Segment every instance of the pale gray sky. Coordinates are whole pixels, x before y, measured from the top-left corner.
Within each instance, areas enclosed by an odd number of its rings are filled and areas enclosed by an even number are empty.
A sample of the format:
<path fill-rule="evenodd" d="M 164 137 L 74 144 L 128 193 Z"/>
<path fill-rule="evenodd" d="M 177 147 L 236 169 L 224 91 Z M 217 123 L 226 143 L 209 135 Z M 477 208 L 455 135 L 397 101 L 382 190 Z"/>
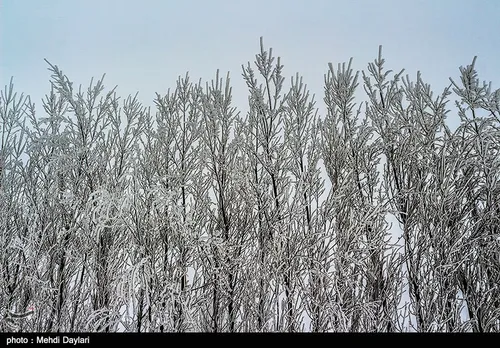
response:
<path fill-rule="evenodd" d="M 413 77 L 421 69 L 424 80 L 432 84 L 434 90 L 440 90 L 448 84 L 448 77 L 458 77 L 458 66 L 470 63 L 474 55 L 478 56 L 477 66 L 481 79 L 491 80 L 497 89 L 500 83 L 500 21 L 500 0 L 412 0 L 352 0 L 348 1 L 320 0 L 253 0 L 170 1 L 152 0 L 91 0 L 79 1 L 57 0 L 1 0 L 0 5 L 0 82 L 3 87 L 13 75 L 17 91 L 30 93 L 41 111 L 40 98 L 49 91 L 49 73 L 44 58 L 59 66 L 74 83 L 86 86 L 92 76 L 97 78 L 106 73 L 105 85 L 110 88 L 118 85 L 118 94 L 125 97 L 138 91 L 140 99 L 150 106 L 155 92 L 164 93 L 170 87 L 174 87 L 177 77 L 189 71 L 192 80 L 210 80 L 218 67 L 223 74 L 230 70 L 236 106 L 246 108 L 247 93 L 241 75 L 241 65 L 253 60 L 259 48 L 259 37 L 263 35 L 265 45 L 282 58 L 285 76 L 290 77 L 299 71 L 317 99 L 322 102 L 323 78 L 328 62 L 336 64 L 354 58 L 354 69 L 366 69 L 367 63 L 376 57 L 379 45 L 383 45 L 387 67 L 396 70 L 403 68 Z"/>

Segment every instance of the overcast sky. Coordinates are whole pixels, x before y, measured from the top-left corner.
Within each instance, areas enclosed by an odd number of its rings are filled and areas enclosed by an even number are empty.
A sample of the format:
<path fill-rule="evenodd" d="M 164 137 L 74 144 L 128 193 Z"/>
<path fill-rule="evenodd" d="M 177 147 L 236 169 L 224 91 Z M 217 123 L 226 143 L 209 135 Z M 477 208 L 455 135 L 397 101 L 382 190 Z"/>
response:
<path fill-rule="evenodd" d="M 92 77 L 99 77 L 106 72 L 105 85 L 110 88 L 118 85 L 118 94 L 123 97 L 138 91 L 140 99 L 150 106 L 156 92 L 165 93 L 168 88 L 175 86 L 176 79 L 188 71 L 193 80 L 213 78 L 218 67 L 223 74 L 231 72 L 235 106 L 246 108 L 247 93 L 241 75 L 241 65 L 253 60 L 259 48 L 259 37 L 263 35 L 265 47 L 273 47 L 273 52 L 282 57 L 286 79 L 298 72 L 322 104 L 323 78 L 329 62 L 337 64 L 353 58 L 355 70 L 366 69 L 367 63 L 375 58 L 381 44 L 388 67 L 394 70 L 404 69 L 412 77 L 421 69 L 424 80 L 432 84 L 434 90 L 440 90 L 448 84 L 448 77 L 458 77 L 458 66 L 470 63 L 476 54 L 480 79 L 493 80 L 493 87 L 500 88 L 500 0 L 422 0 L 418 1 L 386 0 L 321 0 L 297 1 L 255 0 L 251 1 L 229 0 L 192 1 L 186 0 L 91 0 L 79 1 L 57 0 L 1 0 L 0 5 L 0 83 L 5 86 L 12 75 L 17 90 L 31 95 L 41 111 L 40 98 L 49 91 L 49 73 L 44 58 L 59 66 L 74 83 L 86 86 Z"/>

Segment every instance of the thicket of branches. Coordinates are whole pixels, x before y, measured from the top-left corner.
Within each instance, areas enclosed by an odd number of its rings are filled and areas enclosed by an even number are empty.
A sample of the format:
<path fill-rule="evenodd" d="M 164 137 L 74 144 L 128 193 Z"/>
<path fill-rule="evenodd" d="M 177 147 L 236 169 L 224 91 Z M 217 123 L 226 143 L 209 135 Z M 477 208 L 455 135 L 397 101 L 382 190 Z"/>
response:
<path fill-rule="evenodd" d="M 14 93 L 12 79 L 0 96 L 0 287 L 1 331 L 77 332 L 82 331 L 214 331 L 500 331 L 500 183 L 500 132 L 500 91 L 480 82 L 473 63 L 460 70 L 460 79 L 436 95 L 418 73 L 415 79 L 387 70 L 381 54 L 360 74 L 351 69 L 351 63 L 328 66 L 323 89 L 327 115 L 319 115 L 315 102 L 298 73 L 286 91 L 282 62 L 262 45 L 254 63 L 241 67 L 248 90 L 249 112 L 241 115 L 233 104 L 229 76 L 222 78 L 218 71 L 210 84 L 193 83 L 188 75 L 178 79 L 175 88 L 155 97 L 155 112 L 145 107 L 132 95 L 121 101 L 114 90 L 106 90 L 101 79 L 84 89 L 75 87 L 58 67 L 49 63 L 51 88 L 39 111 L 28 97 Z M 368 102 L 356 102 L 355 93 L 361 87 L 366 93 Z M 450 115 L 448 101 L 455 96 L 458 113 Z M 446 117 L 459 118 L 459 127 L 451 131 Z M 399 226 L 390 226 L 388 217 L 395 216 Z M 35 311 L 23 315 L 30 305 Z"/>

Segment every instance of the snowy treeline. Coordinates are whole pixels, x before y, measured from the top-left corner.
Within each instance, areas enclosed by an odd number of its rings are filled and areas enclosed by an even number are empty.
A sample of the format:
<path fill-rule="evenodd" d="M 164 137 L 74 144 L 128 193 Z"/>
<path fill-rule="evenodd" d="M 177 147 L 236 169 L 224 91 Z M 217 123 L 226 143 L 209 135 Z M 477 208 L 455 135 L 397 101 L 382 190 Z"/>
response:
<path fill-rule="evenodd" d="M 229 77 L 216 76 L 210 84 L 193 83 L 186 74 L 166 95 L 156 94 L 154 111 L 145 107 L 133 96 L 123 99 L 104 87 L 102 79 L 85 88 L 76 88 L 57 66 L 48 62 L 52 87 L 40 109 L 27 97 L 14 93 L 12 81 L 0 96 L 0 331 L 96 331 L 214 331 L 500 331 L 500 186 L 498 182 L 500 171 L 500 90 L 479 82 L 473 63 L 460 70 L 461 78 L 436 95 L 418 74 L 416 79 L 386 69 L 381 53 L 362 73 L 353 72 L 351 64 L 329 65 L 324 84 L 325 115 L 320 114 L 300 75 L 293 76 L 289 90 L 284 88 L 283 64 L 261 43 L 261 51 L 241 70 L 248 89 L 249 113 L 241 114 L 233 104 Z M 357 89 L 365 90 L 368 102 L 357 102 L 354 97 Z M 461 120 L 457 129 L 450 129 L 447 117 Z M 447 102 L 456 99 L 456 113 Z"/>

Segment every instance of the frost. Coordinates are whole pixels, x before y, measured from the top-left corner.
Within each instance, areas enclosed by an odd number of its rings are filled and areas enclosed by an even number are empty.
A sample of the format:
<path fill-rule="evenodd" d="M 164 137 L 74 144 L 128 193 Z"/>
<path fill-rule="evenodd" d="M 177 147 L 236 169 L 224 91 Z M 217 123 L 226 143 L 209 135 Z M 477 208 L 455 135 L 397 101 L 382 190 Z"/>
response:
<path fill-rule="evenodd" d="M 459 69 L 460 77 L 440 93 L 433 93 L 420 72 L 413 78 L 387 69 L 381 51 L 365 72 L 354 71 L 352 62 L 325 65 L 324 96 L 315 98 L 299 73 L 286 80 L 282 61 L 262 40 L 254 62 L 242 66 L 242 76 L 248 89 L 248 106 L 246 114 L 234 107 L 230 76 L 217 71 L 211 83 L 193 82 L 188 73 L 177 80 L 174 89 L 156 95 L 154 112 L 142 105 L 137 94 L 120 101 L 114 89 L 106 90 L 102 78 L 83 88 L 72 82 L 57 66 L 49 64 L 52 91 L 45 97 L 41 115 L 27 97 L 14 94 L 12 82 L 0 95 L 0 264 L 1 331 L 46 332 L 115 331 L 145 332 L 162 331 L 251 332 L 342 331 L 353 332 L 454 331 L 499 332 L 498 248 L 500 152 L 498 128 L 498 90 L 479 80 L 474 63 Z M 448 128 L 453 94 L 457 100 L 458 129 Z M 35 309 L 18 322 L 13 318 L 32 304 Z M 357 101 L 357 91 L 366 91 L 366 102 Z M 324 101 L 325 111 L 322 115 L 316 100 Z"/>

